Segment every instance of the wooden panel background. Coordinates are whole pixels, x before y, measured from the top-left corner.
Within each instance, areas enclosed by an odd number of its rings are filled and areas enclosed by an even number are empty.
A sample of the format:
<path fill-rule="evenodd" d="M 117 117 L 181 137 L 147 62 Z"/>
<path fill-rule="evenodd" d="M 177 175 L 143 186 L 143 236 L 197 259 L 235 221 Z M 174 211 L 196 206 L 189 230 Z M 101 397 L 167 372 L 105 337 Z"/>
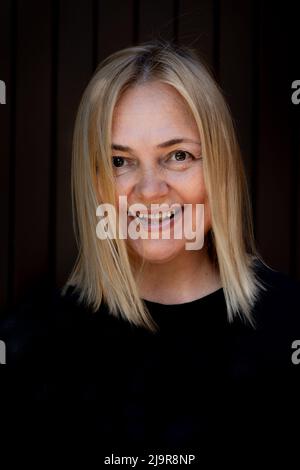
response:
<path fill-rule="evenodd" d="M 231 108 L 243 153 L 252 198 L 256 239 L 260 250 L 265 259 L 272 267 L 300 280 L 300 107 L 291 103 L 291 82 L 300 78 L 299 51 L 297 54 L 299 8 L 296 2 L 286 2 L 282 5 L 267 1 L 235 0 L 75 0 L 45 0 L 42 5 L 36 0 L 0 0 L 0 79 L 6 82 L 6 105 L 0 105 L 1 152 L 0 169 L 1 199 L 0 264 L 0 305 L 3 309 L 19 300 L 31 287 L 44 282 L 52 287 L 63 285 L 75 259 L 76 251 L 72 225 L 70 183 L 71 141 L 75 116 L 81 95 L 99 61 L 116 50 L 156 37 L 170 39 L 196 48 L 217 79 Z"/>

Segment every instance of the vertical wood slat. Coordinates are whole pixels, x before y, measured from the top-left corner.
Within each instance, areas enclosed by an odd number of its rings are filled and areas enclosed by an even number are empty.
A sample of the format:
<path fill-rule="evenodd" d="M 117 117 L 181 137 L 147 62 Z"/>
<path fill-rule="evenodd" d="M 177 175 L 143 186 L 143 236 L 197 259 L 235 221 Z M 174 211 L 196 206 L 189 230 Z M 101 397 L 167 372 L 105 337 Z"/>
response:
<path fill-rule="evenodd" d="M 219 82 L 222 88 L 224 96 L 230 107 L 239 139 L 246 170 L 248 176 L 249 186 L 251 185 L 252 163 L 252 135 L 253 109 L 252 104 L 254 100 L 253 91 L 253 49 L 254 41 L 253 34 L 254 30 L 253 25 L 253 1 L 247 0 L 241 2 L 238 0 L 221 0 L 220 5 L 220 51 Z"/>
<path fill-rule="evenodd" d="M 256 218 L 257 239 L 261 252 L 266 260 L 271 266 L 288 273 L 290 265 L 290 259 L 291 219 L 290 215 L 291 195 L 291 160 L 292 156 L 291 135 L 288 120 L 290 97 L 290 91 L 286 73 L 288 66 L 287 57 L 284 52 L 290 47 L 289 38 L 289 30 L 290 26 L 288 14 L 284 15 L 281 7 L 273 3 L 271 16 L 267 4 L 262 4 L 262 30 L 260 60 L 260 88 L 259 92 L 260 106 L 259 154 L 256 178 L 257 220 Z M 283 30 L 286 34 L 277 34 Z"/>
<path fill-rule="evenodd" d="M 173 0 L 166 0 L 163 2 L 160 0 L 141 0 L 139 10 L 139 29 L 138 42 L 144 42 L 156 38 L 171 40 L 174 39 L 175 26 L 174 9 L 174 4 Z"/>
<path fill-rule="evenodd" d="M 9 301 L 9 272 L 10 260 L 9 258 L 11 246 L 9 242 L 11 225 L 11 209 L 10 205 L 12 202 L 11 186 L 12 160 L 13 155 L 12 136 L 13 130 L 11 127 L 14 102 L 14 95 L 12 71 L 12 55 L 13 46 L 12 42 L 13 38 L 12 24 L 13 4 L 10 0 L 6 0 L 1 2 L 0 33 L 0 80 L 4 81 L 6 86 L 6 104 L 0 104 L 0 121 L 1 143 L 0 174 L 0 185 L 1 189 L 0 208 L 1 218 L 0 243 L 0 308 L 7 308 Z"/>
<path fill-rule="evenodd" d="M 196 49 L 201 57 L 209 68 L 211 72 L 214 72 L 214 43 L 215 39 L 214 10 L 214 4 L 213 0 L 204 0 L 200 2 L 196 2 L 193 0 L 179 0 L 178 23 L 178 42 Z"/>
<path fill-rule="evenodd" d="M 44 0 L 42 9 L 38 0 L 25 1 L 21 0 L 18 4 L 17 20 L 18 34 L 16 71 L 17 75 L 16 91 L 17 96 L 16 134 L 15 209 L 15 228 L 14 241 L 15 247 L 14 270 L 14 294 L 16 299 L 33 283 L 42 275 L 47 273 L 49 260 L 48 244 L 49 222 L 49 185 L 50 163 L 51 101 L 51 40 L 51 0 Z"/>
<path fill-rule="evenodd" d="M 97 4 L 97 21 L 96 25 L 97 59 L 97 64 L 103 59 L 112 53 L 120 49 L 131 46 L 133 42 L 134 20 L 134 0 L 128 0 L 125 2 L 120 2 L 117 0 L 96 0 Z"/>
<path fill-rule="evenodd" d="M 56 107 L 57 112 L 56 133 L 57 138 L 56 147 L 56 167 L 55 210 L 56 218 L 54 235 L 55 239 L 55 256 L 56 260 L 55 273 L 55 285 L 60 288 L 66 282 L 76 258 L 77 250 L 73 229 L 72 218 L 71 189 L 70 181 L 71 169 L 72 142 L 73 130 L 77 111 L 82 94 L 93 72 L 93 0 L 79 0 L 75 2 L 66 0 L 59 3 L 58 22 L 57 28 L 58 38 L 57 88 Z"/>

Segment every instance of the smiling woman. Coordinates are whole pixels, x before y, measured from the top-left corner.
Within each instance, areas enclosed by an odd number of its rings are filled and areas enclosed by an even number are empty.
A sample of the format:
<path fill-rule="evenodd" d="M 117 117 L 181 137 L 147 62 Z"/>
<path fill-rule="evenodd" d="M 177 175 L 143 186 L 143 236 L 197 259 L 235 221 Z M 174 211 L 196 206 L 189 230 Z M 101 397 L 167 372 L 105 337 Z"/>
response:
<path fill-rule="evenodd" d="M 252 323 L 251 310 L 264 287 L 255 270 L 255 264 L 260 258 L 254 242 L 250 203 L 246 179 L 230 113 L 219 89 L 193 50 L 158 41 L 148 44 L 122 50 L 113 54 L 101 62 L 83 95 L 76 121 L 74 135 L 72 181 L 79 256 L 64 291 L 70 286 L 96 311 L 104 301 L 114 316 L 122 315 L 131 322 L 154 331 L 156 327 L 146 305 L 145 300 L 176 304 L 200 298 L 223 287 L 229 321 L 239 314 Z M 100 204 L 113 204 L 119 209 L 118 200 L 119 196 L 127 196 L 130 205 L 141 203 L 147 208 L 137 216 L 141 232 L 156 228 L 161 236 L 166 228 L 172 231 L 170 238 L 130 238 L 125 241 L 120 235 L 113 239 L 98 240 L 96 236 L 96 207 Z M 163 204 L 167 206 L 192 204 L 190 225 L 195 229 L 198 204 L 204 205 L 204 246 L 197 250 L 185 250 L 185 236 L 179 239 L 174 236 L 174 221 L 170 219 L 153 224 L 157 214 L 152 204 Z M 147 217 L 148 224 L 142 223 L 142 219 Z M 129 214 L 128 223 L 132 221 Z"/>
<path fill-rule="evenodd" d="M 54 423 L 56 435 L 60 435 L 64 446 L 67 434 L 74 450 L 88 440 L 86 455 L 97 448 L 97 455 L 139 456 L 144 460 L 151 455 L 193 455 L 198 468 L 207 451 L 211 460 L 215 454 L 228 455 L 231 464 L 238 448 L 249 458 L 249 447 L 253 454 L 264 451 L 267 458 L 285 437 L 296 438 L 290 423 L 298 423 L 295 408 L 299 393 L 299 367 L 295 358 L 295 345 L 300 340 L 299 285 L 266 265 L 258 253 L 253 234 L 251 207 L 244 169 L 230 114 L 220 90 L 194 51 L 168 42 L 152 41 L 116 52 L 101 62 L 84 93 L 77 114 L 73 140 L 72 185 L 75 230 L 79 251 L 75 265 L 62 291 L 57 292 L 47 308 L 43 299 L 31 315 L 22 310 L 19 321 L 9 319 L 4 327 L 0 325 L 0 336 L 7 348 L 7 366 L 21 372 L 17 385 L 7 389 L 9 394 L 42 399 L 43 403 L 56 402 L 56 407 L 36 413 L 34 444 Z M 111 211 L 119 219 L 114 236 L 99 236 L 97 217 Z M 186 248 L 190 232 L 197 236 L 201 233 L 203 243 L 191 249 Z M 12 423 L 33 423 L 33 414 L 25 405 L 22 413 L 28 415 Z M 123 238 L 124 225 L 129 235 Z"/>

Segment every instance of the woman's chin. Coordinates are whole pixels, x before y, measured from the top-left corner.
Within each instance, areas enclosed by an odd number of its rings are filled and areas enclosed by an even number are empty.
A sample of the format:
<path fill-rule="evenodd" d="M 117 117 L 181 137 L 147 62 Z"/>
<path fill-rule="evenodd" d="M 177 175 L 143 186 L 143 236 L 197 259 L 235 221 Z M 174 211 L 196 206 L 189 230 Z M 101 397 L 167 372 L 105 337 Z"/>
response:
<path fill-rule="evenodd" d="M 144 240 L 142 245 L 140 241 L 132 246 L 132 248 L 138 256 L 142 258 L 146 261 L 156 263 L 162 263 L 170 261 L 178 255 L 184 250 L 185 244 L 182 240 Z"/>

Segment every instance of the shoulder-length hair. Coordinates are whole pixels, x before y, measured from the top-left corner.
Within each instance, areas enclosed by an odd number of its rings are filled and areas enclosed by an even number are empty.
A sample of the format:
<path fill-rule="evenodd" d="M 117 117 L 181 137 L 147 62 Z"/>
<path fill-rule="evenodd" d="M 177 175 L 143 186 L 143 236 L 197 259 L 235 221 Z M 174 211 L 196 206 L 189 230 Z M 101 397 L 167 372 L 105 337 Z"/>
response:
<path fill-rule="evenodd" d="M 111 153 L 111 133 L 113 112 L 118 100 L 125 90 L 138 84 L 156 81 L 171 85 L 180 93 L 192 112 L 198 128 L 202 145 L 204 179 L 211 212 L 211 228 L 207 236 L 209 240 L 209 256 L 219 271 L 227 308 L 228 320 L 232 321 L 237 315 L 254 325 L 252 309 L 260 294 L 260 290 L 265 288 L 255 269 L 258 259 L 263 262 L 255 246 L 252 218 L 252 211 L 246 177 L 231 115 L 221 91 L 209 71 L 194 49 L 161 40 L 153 40 L 134 47 L 129 47 L 112 54 L 100 63 L 83 94 L 76 118 L 73 140 L 71 189 L 72 195 L 73 223 L 78 250 L 78 255 L 72 271 L 62 291 L 63 296 L 72 285 L 82 301 L 94 311 L 98 310 L 103 301 L 111 314 L 122 317 L 133 324 L 156 332 L 157 327 L 144 301 L 139 296 L 137 285 L 137 265 L 126 241 L 120 238 L 100 240 L 96 234 L 96 207 L 103 202 L 115 205 L 116 198 Z"/>

